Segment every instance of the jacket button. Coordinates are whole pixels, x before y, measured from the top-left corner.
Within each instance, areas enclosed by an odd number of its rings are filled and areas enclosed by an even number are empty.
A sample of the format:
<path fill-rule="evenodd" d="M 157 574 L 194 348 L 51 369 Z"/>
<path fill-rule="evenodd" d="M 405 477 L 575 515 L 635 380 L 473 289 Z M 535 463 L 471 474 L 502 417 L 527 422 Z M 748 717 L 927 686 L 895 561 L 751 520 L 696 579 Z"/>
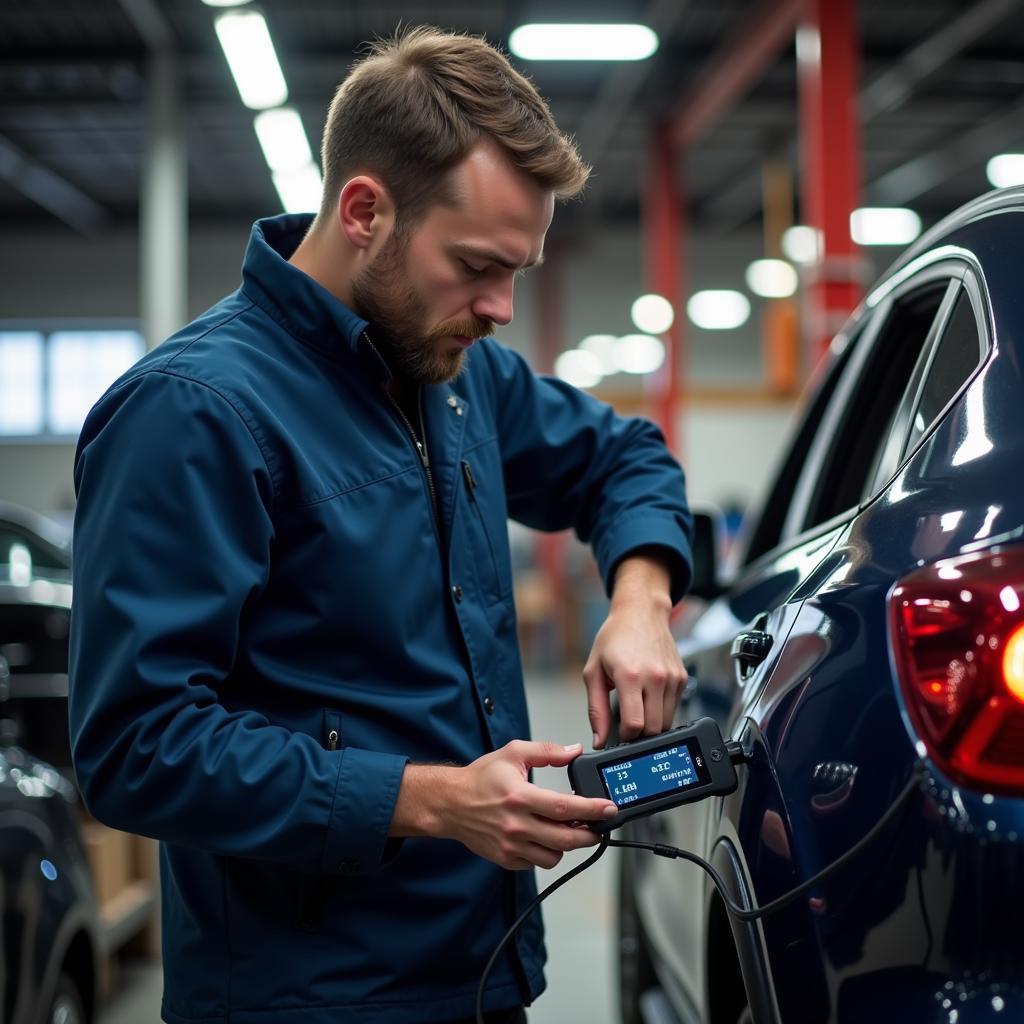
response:
<path fill-rule="evenodd" d="M 485 712 L 489 715 L 493 715 L 495 708 L 495 701 L 489 696 L 483 700 L 483 705 Z"/>
<path fill-rule="evenodd" d="M 452 586 L 451 591 L 454 599 L 457 603 L 461 603 L 464 595 L 463 588 L 457 584 Z"/>

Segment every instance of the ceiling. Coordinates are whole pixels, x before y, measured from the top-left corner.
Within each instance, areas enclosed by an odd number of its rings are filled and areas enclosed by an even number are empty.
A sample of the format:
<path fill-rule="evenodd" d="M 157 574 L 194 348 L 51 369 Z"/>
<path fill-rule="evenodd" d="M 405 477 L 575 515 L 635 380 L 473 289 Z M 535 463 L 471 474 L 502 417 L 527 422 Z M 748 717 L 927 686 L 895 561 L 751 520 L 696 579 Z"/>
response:
<path fill-rule="evenodd" d="M 87 233 L 136 219 L 146 128 L 146 79 L 149 44 L 162 37 L 179 54 L 186 124 L 190 215 L 194 223 L 254 218 L 280 208 L 252 128 L 252 113 L 242 106 L 213 31 L 214 10 L 197 0 L 0 0 L 0 221 L 11 226 L 61 225 Z M 928 223 L 986 189 L 984 162 L 997 152 L 1024 148 L 1024 5 L 1017 0 L 860 0 L 862 155 L 865 203 L 872 205 L 911 205 Z M 525 68 L 548 100 L 562 129 L 575 134 L 595 173 L 584 204 L 574 204 L 557 219 L 561 232 L 636 222 L 652 124 L 672 114 L 721 62 L 715 55 L 756 20 L 760 0 L 545 0 L 437 0 L 427 8 L 435 25 L 477 33 L 505 46 L 512 29 L 525 21 L 643 21 L 658 29 L 662 44 L 654 57 L 640 64 L 536 63 Z M 797 98 L 794 47 L 790 44 L 748 93 L 685 155 L 685 187 L 696 224 L 722 235 L 760 223 L 762 166 L 769 157 L 796 167 Z M 381 0 L 261 0 L 290 90 L 315 148 L 330 97 L 363 41 L 425 18 L 422 5 Z"/>

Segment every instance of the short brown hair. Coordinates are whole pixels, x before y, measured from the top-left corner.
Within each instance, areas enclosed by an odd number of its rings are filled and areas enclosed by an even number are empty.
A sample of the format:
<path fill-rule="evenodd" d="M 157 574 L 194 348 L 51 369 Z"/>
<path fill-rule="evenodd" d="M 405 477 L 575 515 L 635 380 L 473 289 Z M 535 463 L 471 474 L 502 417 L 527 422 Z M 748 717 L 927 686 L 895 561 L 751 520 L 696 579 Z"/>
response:
<path fill-rule="evenodd" d="M 422 26 L 400 30 L 392 38 L 375 41 L 337 89 L 327 117 L 322 148 L 324 195 L 320 216 L 332 216 L 338 194 L 350 174 L 361 167 L 379 175 L 395 203 L 397 222 L 406 228 L 422 217 L 434 202 L 451 200 L 444 190 L 444 178 L 482 136 L 493 138 L 508 155 L 513 165 L 560 198 L 571 198 L 581 191 L 590 173 L 570 139 L 560 132 L 547 106 L 532 84 L 512 67 L 506 56 L 481 38 Z"/>

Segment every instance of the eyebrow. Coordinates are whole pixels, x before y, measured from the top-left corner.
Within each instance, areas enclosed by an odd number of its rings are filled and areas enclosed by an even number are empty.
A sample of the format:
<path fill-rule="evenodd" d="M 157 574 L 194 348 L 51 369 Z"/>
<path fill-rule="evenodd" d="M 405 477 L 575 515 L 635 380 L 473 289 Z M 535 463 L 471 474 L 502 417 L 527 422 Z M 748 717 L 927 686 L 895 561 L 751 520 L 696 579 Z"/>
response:
<path fill-rule="evenodd" d="M 483 259 L 514 271 L 524 270 L 542 264 L 544 260 L 544 253 L 540 254 L 537 259 L 521 266 L 516 262 L 492 250 L 486 249 L 481 249 L 471 246 L 459 245 L 454 248 L 463 255 L 478 259 Z"/>

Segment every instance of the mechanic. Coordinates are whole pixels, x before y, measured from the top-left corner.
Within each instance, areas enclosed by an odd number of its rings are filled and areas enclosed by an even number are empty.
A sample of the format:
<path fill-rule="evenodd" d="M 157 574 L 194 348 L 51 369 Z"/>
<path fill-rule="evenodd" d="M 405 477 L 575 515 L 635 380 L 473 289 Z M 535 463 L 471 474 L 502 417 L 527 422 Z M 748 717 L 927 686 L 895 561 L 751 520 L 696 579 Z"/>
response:
<path fill-rule="evenodd" d="M 579 823 L 615 813 L 611 802 L 559 794 L 531 784 L 531 767 L 567 765 L 583 748 L 530 740 L 513 604 L 507 517 L 547 531 L 572 527 L 593 549 L 612 603 L 583 674 L 595 746 L 609 737 L 611 689 L 618 690 L 624 738 L 668 728 L 685 678 L 668 626 L 669 611 L 689 582 L 689 524 L 682 473 L 651 423 L 617 417 L 610 408 L 560 381 L 534 376 L 522 358 L 488 336 L 511 320 L 515 277 L 540 261 L 555 199 L 579 194 L 589 172 L 531 84 L 483 40 L 419 27 L 373 45 L 340 86 L 329 112 L 323 143 L 324 201 L 317 217 L 285 215 L 256 222 L 244 259 L 241 288 L 146 356 L 108 390 L 88 417 L 78 448 L 70 711 L 74 761 L 86 805 L 101 822 L 161 840 L 164 1019 L 172 1024 L 442 1023 L 471 1017 L 480 971 L 514 916 L 536 894 L 533 873 L 597 838 Z M 535 914 L 493 973 L 484 1004 L 491 1021 L 519 1021 L 544 986 L 542 924 Z"/>

